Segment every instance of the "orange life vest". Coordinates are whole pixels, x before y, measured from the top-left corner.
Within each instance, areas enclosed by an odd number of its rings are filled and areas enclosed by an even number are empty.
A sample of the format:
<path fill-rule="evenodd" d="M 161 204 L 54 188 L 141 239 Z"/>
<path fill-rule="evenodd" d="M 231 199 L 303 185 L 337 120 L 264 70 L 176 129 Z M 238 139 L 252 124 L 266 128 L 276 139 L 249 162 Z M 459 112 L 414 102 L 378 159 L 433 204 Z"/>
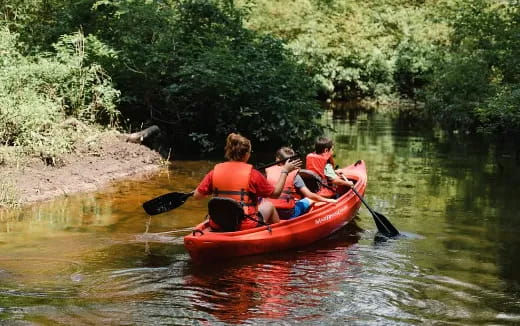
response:
<path fill-rule="evenodd" d="M 314 172 L 318 174 L 321 178 L 322 183 L 327 185 L 332 186 L 329 182 L 325 174 L 325 167 L 328 162 L 333 164 L 332 157 L 330 152 L 319 154 L 314 152 L 306 155 L 306 169 Z M 325 187 L 321 187 L 317 194 L 325 197 L 329 197 L 334 196 L 335 192 Z"/>
<path fill-rule="evenodd" d="M 294 207 L 296 198 L 295 197 L 296 193 L 294 185 L 294 180 L 298 171 L 296 170 L 288 174 L 281 194 L 279 198 L 267 198 L 276 208 L 285 209 L 290 209 Z M 276 185 L 280 177 L 283 166 L 277 165 L 267 168 L 266 169 L 267 179 L 272 185 Z"/>
<path fill-rule="evenodd" d="M 322 179 L 322 181 L 327 179 L 324 173 L 324 172 L 326 164 L 328 163 L 331 157 L 331 156 L 330 152 L 320 154 L 316 154 L 315 152 L 308 154 L 306 158 L 306 169 L 314 172 L 318 174 L 319 174 Z"/>
<path fill-rule="evenodd" d="M 240 203 L 243 207 L 245 215 L 255 216 L 258 211 L 257 198 L 255 194 L 249 191 L 249 182 L 252 169 L 252 165 L 242 162 L 231 161 L 217 164 L 214 168 L 212 180 L 213 194 L 215 196 L 225 197 L 233 199 Z"/>

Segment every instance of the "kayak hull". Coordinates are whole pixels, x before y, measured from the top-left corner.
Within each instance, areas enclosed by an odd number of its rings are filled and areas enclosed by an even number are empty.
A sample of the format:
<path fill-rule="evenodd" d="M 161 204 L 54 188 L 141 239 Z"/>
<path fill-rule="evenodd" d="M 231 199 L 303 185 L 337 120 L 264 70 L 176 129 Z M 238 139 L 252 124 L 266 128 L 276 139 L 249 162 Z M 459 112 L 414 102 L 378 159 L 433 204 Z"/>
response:
<path fill-rule="evenodd" d="M 190 255 L 193 262 L 200 263 L 234 257 L 253 255 L 284 250 L 304 246 L 328 236 L 349 223 L 356 214 L 361 205 L 361 199 L 352 191 L 348 191 L 339 197 L 337 203 L 316 203 L 309 212 L 294 219 L 282 221 L 278 223 L 270 225 L 270 229 L 265 226 L 234 232 L 212 232 L 207 221 L 197 225 L 191 234 L 185 236 L 184 241 L 185 246 Z M 361 196 L 365 193 L 367 182 L 367 173 L 364 161 L 359 161 L 342 169 L 343 173 L 351 180 L 355 180 L 355 187 Z"/>

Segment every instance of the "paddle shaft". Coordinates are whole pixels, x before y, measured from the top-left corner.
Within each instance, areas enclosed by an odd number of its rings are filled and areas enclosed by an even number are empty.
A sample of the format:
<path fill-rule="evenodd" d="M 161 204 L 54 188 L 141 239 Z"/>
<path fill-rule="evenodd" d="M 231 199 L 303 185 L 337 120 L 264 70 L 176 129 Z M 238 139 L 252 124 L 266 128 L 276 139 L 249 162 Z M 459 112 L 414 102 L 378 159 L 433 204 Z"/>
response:
<path fill-rule="evenodd" d="M 265 169 L 279 164 L 282 163 L 286 162 L 287 160 L 291 160 L 299 158 L 301 156 L 298 154 L 296 154 L 292 156 L 284 159 L 280 160 L 264 165 L 258 167 L 255 169 L 260 170 Z"/>
<path fill-rule="evenodd" d="M 364 199 L 362 195 L 353 187 L 351 187 L 351 188 L 355 194 L 359 197 L 362 202 L 370 212 L 373 215 L 375 215 L 375 213 L 367 203 Z"/>

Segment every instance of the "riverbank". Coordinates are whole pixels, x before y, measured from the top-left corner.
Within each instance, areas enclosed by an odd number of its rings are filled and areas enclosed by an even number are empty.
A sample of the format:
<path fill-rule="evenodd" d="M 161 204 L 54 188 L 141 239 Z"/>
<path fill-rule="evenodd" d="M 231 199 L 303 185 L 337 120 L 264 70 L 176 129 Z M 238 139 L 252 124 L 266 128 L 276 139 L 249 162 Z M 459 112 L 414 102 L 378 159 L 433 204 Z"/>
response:
<path fill-rule="evenodd" d="M 14 163 L 0 163 L 0 173 L 1 187 L 0 196 L 5 199 L 0 202 L 0 206 L 11 207 L 49 200 L 61 196 L 65 196 L 75 193 L 99 190 L 110 182 L 124 178 L 149 173 L 156 171 L 166 163 L 159 153 L 143 145 L 127 142 L 127 135 L 113 131 L 103 133 L 77 143 L 73 152 L 66 154 L 51 162 L 47 158 L 37 157 L 30 157 L 21 159 Z"/>

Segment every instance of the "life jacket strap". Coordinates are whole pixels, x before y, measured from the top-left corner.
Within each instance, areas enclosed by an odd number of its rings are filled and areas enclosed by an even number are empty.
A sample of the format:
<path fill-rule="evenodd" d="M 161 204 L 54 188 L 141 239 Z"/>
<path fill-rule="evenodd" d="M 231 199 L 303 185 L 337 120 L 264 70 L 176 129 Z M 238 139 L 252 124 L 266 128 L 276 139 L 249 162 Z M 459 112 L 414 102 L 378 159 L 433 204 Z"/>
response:
<path fill-rule="evenodd" d="M 228 191 L 224 190 L 214 189 L 213 193 L 214 193 L 215 196 L 224 195 L 240 195 L 242 200 L 245 198 L 242 198 L 246 195 L 250 197 L 251 198 L 255 197 L 255 194 L 250 192 L 247 192 L 243 190 L 239 191 Z"/>
<path fill-rule="evenodd" d="M 271 233 L 272 231 L 271 227 L 266 223 L 263 220 L 262 216 L 260 212 L 256 213 L 258 214 L 252 215 L 245 215 L 245 217 L 256 222 L 261 225 L 266 226 L 268 231 Z M 261 218 L 258 219 L 253 217 L 253 216 L 257 216 Z"/>

